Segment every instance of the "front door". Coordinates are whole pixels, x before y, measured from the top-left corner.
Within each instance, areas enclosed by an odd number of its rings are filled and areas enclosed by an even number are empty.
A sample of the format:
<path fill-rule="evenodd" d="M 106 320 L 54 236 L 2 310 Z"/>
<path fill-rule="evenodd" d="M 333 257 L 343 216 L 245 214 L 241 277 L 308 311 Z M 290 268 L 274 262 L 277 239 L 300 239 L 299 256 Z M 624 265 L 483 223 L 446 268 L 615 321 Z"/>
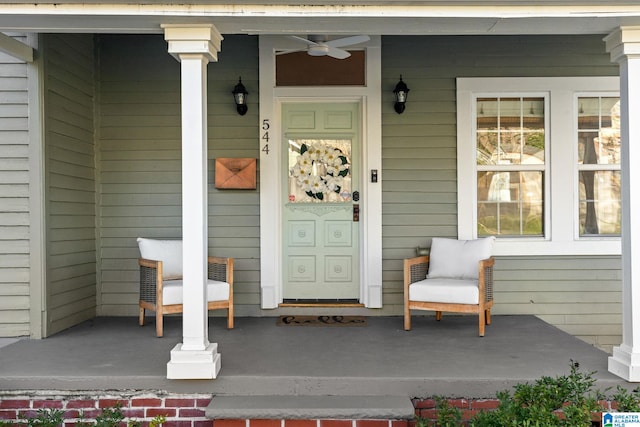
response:
<path fill-rule="evenodd" d="M 358 185 L 360 149 L 360 105 L 356 103 L 330 103 L 324 104 L 286 103 L 282 105 L 283 152 L 285 157 L 283 163 L 283 214 L 283 296 L 285 301 L 355 300 L 359 299 L 359 198 Z"/>

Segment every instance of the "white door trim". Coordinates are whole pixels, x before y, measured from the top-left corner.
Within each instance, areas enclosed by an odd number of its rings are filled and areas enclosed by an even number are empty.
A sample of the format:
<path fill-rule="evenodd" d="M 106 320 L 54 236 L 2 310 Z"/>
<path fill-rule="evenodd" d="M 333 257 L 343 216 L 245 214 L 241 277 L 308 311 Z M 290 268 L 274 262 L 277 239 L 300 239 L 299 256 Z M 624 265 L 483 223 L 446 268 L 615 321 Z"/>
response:
<path fill-rule="evenodd" d="M 362 154 L 361 181 L 360 302 L 368 308 L 382 308 L 382 260 L 381 117 L 381 60 L 380 37 L 374 35 L 366 46 L 366 87 L 297 87 L 275 88 L 275 49 L 285 47 L 286 36 L 260 36 L 260 184 L 261 308 L 274 310 L 282 301 L 282 272 L 281 207 L 282 203 L 281 164 L 282 131 L 280 124 L 282 102 L 334 102 L 349 101 L 362 103 Z M 378 170 L 378 181 L 373 184 L 370 179 L 370 170 Z M 268 143 L 268 153 L 265 147 Z"/>

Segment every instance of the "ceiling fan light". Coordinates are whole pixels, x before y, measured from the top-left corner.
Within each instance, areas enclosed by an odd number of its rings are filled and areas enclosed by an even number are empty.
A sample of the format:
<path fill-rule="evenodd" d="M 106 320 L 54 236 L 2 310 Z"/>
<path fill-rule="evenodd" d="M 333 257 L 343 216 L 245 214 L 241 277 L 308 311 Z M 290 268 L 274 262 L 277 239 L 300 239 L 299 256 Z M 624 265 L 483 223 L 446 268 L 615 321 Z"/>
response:
<path fill-rule="evenodd" d="M 314 46 L 310 46 L 308 49 L 308 54 L 312 56 L 324 56 L 328 54 L 329 52 L 329 47 L 325 45 L 318 45 Z"/>

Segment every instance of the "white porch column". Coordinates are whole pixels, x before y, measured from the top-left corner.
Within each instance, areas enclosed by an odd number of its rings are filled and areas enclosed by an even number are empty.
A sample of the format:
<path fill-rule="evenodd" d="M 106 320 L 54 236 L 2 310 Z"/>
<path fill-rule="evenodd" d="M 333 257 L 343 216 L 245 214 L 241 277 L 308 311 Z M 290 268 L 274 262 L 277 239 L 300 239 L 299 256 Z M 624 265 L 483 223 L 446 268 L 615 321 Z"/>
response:
<path fill-rule="evenodd" d="M 171 359 L 167 365 L 167 379 L 215 379 L 221 367 L 220 355 L 217 351 L 217 344 L 208 342 L 208 318 L 206 293 L 208 244 L 207 199 L 207 67 L 208 61 L 216 61 L 222 38 L 213 25 L 163 25 L 169 52 L 181 62 L 182 155 L 182 228 L 183 250 L 183 342 L 175 346 L 171 353 Z"/>
<path fill-rule="evenodd" d="M 640 114 L 640 27 L 621 27 L 605 38 L 606 47 L 611 56 L 612 61 L 620 63 L 621 133 L 622 215 L 622 308 L 623 328 L 622 345 L 613 349 L 613 356 L 609 357 L 608 364 L 609 371 L 631 382 L 640 381 L 640 221 L 640 197 L 638 193 L 640 186 L 640 153 L 640 123 L 637 119 Z"/>

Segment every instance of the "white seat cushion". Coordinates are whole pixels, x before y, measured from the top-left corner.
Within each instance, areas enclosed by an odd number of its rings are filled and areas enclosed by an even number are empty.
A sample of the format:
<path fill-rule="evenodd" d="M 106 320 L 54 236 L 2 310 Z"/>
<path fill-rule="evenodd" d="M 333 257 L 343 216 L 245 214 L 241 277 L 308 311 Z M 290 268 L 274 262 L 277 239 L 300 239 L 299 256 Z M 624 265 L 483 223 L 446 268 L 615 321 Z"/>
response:
<path fill-rule="evenodd" d="M 183 249 L 182 240 L 164 240 L 141 238 L 137 239 L 140 252 L 142 258 L 157 261 L 162 261 L 163 273 L 163 279 L 168 280 L 181 279 L 183 274 L 182 264 L 183 260 Z"/>
<path fill-rule="evenodd" d="M 495 237 L 490 237 L 472 240 L 461 240 L 442 238 L 433 238 L 429 258 L 429 270 L 426 278 L 445 278 L 474 280 L 478 280 L 478 265 L 479 261 L 490 258 Z"/>
<path fill-rule="evenodd" d="M 182 280 L 170 280 L 168 281 L 163 281 L 163 305 L 182 304 L 183 302 L 183 294 L 182 290 L 183 282 Z M 229 291 L 230 287 L 228 283 L 214 280 L 208 280 L 207 289 L 207 302 L 218 301 L 229 300 Z"/>
<path fill-rule="evenodd" d="M 425 279 L 414 283 L 409 286 L 409 299 L 413 301 L 466 304 L 479 304 L 479 297 L 478 280 L 446 279 Z"/>

